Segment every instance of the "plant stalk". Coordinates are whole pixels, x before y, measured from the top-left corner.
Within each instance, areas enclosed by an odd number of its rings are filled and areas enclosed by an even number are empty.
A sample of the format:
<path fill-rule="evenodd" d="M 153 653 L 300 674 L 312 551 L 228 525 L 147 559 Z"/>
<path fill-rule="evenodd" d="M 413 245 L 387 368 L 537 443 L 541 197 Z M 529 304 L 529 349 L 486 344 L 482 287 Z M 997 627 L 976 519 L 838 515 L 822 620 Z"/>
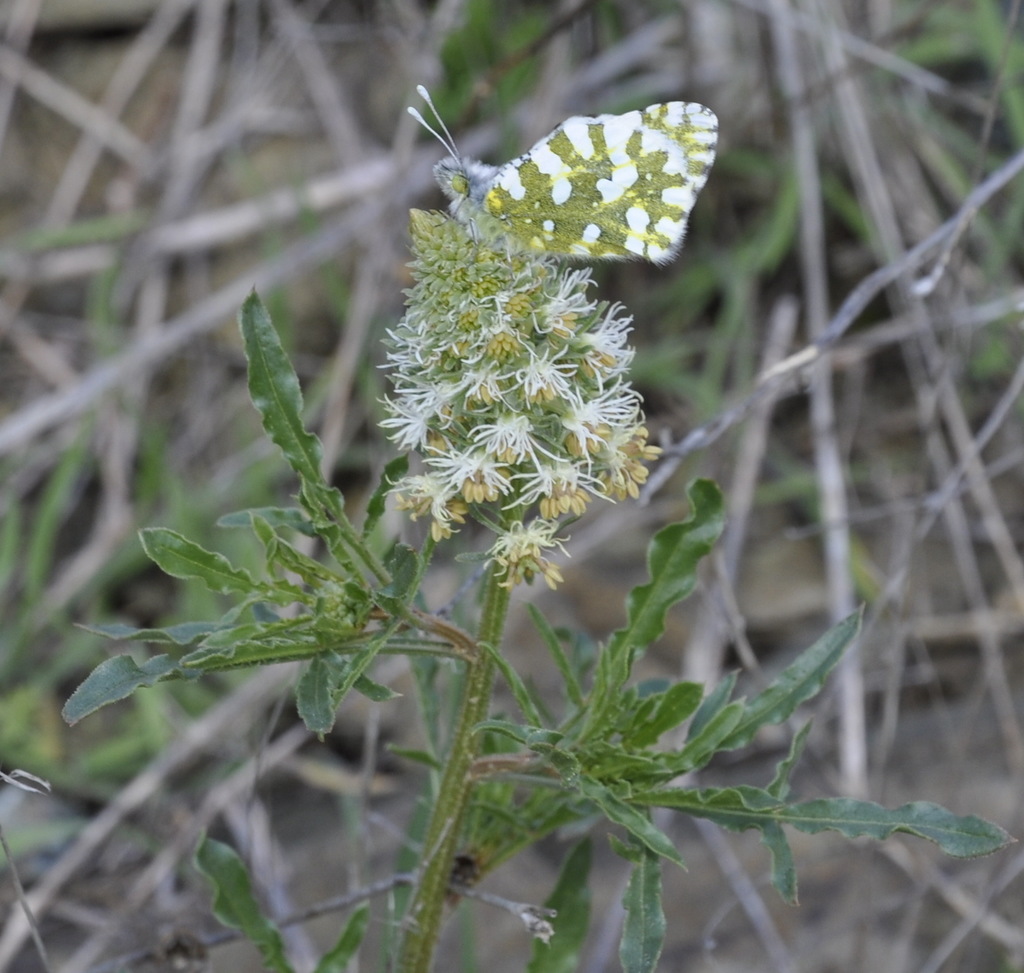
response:
<path fill-rule="evenodd" d="M 478 753 L 479 742 L 473 728 L 487 717 L 494 683 L 495 663 L 483 644 L 500 647 L 509 603 L 509 590 L 498 583 L 501 567 L 492 563 L 487 577 L 484 602 L 475 654 L 469 659 L 455 728 L 424 843 L 424 857 L 419 878 L 405 922 L 405 930 L 396 970 L 400 973 L 429 973 L 441 927 L 453 863 L 474 784 L 469 770 Z"/>

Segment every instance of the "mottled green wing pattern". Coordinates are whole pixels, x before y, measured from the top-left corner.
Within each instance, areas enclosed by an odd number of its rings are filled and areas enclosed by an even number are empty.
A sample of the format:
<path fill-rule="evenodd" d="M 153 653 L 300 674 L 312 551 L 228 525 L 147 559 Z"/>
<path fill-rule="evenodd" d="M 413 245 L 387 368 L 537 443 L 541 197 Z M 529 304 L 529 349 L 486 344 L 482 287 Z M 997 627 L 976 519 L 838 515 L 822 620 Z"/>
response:
<path fill-rule="evenodd" d="M 671 102 L 624 114 L 570 118 L 526 153 L 495 171 L 482 166 L 488 185 L 474 184 L 472 169 L 463 169 L 454 213 L 461 218 L 479 216 L 486 237 L 501 235 L 512 248 L 587 258 L 644 259 L 663 264 L 674 258 L 682 245 L 687 219 L 713 162 L 718 123 L 712 110 L 697 104 Z M 454 199 L 451 176 L 446 190 Z"/>

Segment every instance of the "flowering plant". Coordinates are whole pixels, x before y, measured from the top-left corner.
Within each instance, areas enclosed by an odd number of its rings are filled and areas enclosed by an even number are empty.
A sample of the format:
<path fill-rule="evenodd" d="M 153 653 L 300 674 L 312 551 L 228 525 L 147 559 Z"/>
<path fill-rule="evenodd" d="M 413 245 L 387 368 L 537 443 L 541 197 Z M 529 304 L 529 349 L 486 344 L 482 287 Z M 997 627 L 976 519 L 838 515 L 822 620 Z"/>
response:
<path fill-rule="evenodd" d="M 663 634 L 667 609 L 693 591 L 697 566 L 722 530 L 724 502 L 715 484 L 698 480 L 689 488 L 690 517 L 657 531 L 648 550 L 649 579 L 628 594 L 622 624 L 593 654 L 555 631 L 537 612 L 533 617 L 563 686 L 557 713 L 528 686 L 503 638 L 511 589 L 538 576 L 554 589 L 562 578 L 555 556 L 569 546 L 564 527 L 593 501 L 635 497 L 658 450 L 649 445 L 639 397 L 627 381 L 629 320 L 621 310 L 589 299 L 590 273 L 539 257 L 498 252 L 440 214 L 415 213 L 411 222 L 415 259 L 406 317 L 387 335 L 393 388 L 383 425 L 398 447 L 418 452 L 423 469 L 410 474 L 403 458 L 391 462 L 359 528 L 346 515 L 343 497 L 321 472 L 321 446 L 303 424 L 299 385 L 263 305 L 254 294 L 240 311 L 253 403 L 298 481 L 297 507 L 252 509 L 222 519 L 223 525 L 250 527 L 263 546 L 267 570 L 261 579 L 172 530 L 148 529 L 141 535 L 147 554 L 165 571 L 236 599 L 221 619 L 156 629 L 100 628 L 107 635 L 186 649 L 137 662 L 126 654 L 102 662 L 64 708 L 70 722 L 159 679 L 193 679 L 217 669 L 302 661 L 295 691 L 298 712 L 312 732 L 324 734 L 350 690 L 385 706 L 395 691 L 373 679 L 373 662 L 381 652 L 408 656 L 420 691 L 427 744 L 411 756 L 430 768 L 424 822 L 411 824 L 409 844 L 421 850 L 419 864 L 344 900 L 348 906 L 382 891 L 402 889 L 387 961 L 403 973 L 427 973 L 449 904 L 514 855 L 556 831 L 605 819 L 619 828 L 612 847 L 631 864 L 619 955 L 627 973 L 654 971 L 665 934 L 660 865 L 683 859 L 652 811 L 670 808 L 733 830 L 758 829 L 771 857 L 772 883 L 789 902 L 796 899 L 795 867 L 784 829 L 883 838 L 900 831 L 935 841 L 948 855 L 969 856 L 995 851 L 1009 839 L 997 826 L 920 801 L 894 809 L 845 798 L 790 801 L 788 777 L 808 735 L 804 725 L 768 784 L 696 788 L 689 779 L 721 752 L 745 747 L 763 725 L 787 722 L 822 685 L 858 632 L 859 615 L 830 630 L 751 699 L 734 698 L 735 674 L 711 688 L 688 682 L 635 683 L 632 670 L 648 645 Z M 587 839 L 571 850 L 548 903 L 508 903 L 534 937 L 532 973 L 574 968 L 586 933 Z M 480 608 L 472 632 L 421 606 L 420 588 L 434 552 L 472 519 L 494 534 L 482 560 Z M 291 971 L 277 924 L 261 912 L 245 869 L 230 847 L 205 838 L 196 861 L 216 889 L 214 912 L 257 944 L 267 969 Z M 421 549 L 375 540 L 389 494 L 414 518 L 429 517 L 430 529 Z M 359 946 L 368 918 L 360 905 L 316 968 L 319 973 L 342 969 Z M 499 674 L 515 697 L 521 720 L 492 716 L 492 691 Z M 457 702 L 449 721 L 437 714 L 435 682 L 452 678 Z M 319 538 L 326 556 L 314 559 L 297 540 Z"/>

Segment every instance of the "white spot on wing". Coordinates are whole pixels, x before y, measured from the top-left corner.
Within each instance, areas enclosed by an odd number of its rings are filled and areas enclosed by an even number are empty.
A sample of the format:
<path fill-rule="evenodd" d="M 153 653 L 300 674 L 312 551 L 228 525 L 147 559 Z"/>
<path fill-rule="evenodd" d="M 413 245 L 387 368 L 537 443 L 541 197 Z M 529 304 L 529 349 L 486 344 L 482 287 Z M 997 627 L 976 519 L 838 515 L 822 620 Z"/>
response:
<path fill-rule="evenodd" d="M 594 145 L 590 137 L 588 124 L 581 118 L 569 118 L 563 125 L 562 129 L 575 150 L 584 159 L 591 159 L 595 152 Z"/>
<path fill-rule="evenodd" d="M 650 222 L 650 216 L 647 211 L 639 207 L 630 207 L 626 212 L 626 219 L 630 229 L 634 233 L 641 233 L 645 232 Z"/>
<path fill-rule="evenodd" d="M 557 205 L 562 205 L 568 200 L 572 193 L 572 185 L 569 179 L 561 178 L 554 181 L 551 191 L 551 195 L 553 202 Z"/>
<path fill-rule="evenodd" d="M 496 185 L 508 192 L 511 197 L 516 200 L 522 200 L 526 194 L 526 190 L 520 178 L 518 167 L 513 165 L 508 165 L 500 171 L 496 180 Z"/>
<path fill-rule="evenodd" d="M 532 148 L 528 154 L 528 159 L 535 164 L 540 172 L 554 177 L 563 175 L 569 172 L 569 168 L 565 163 L 543 140 Z"/>

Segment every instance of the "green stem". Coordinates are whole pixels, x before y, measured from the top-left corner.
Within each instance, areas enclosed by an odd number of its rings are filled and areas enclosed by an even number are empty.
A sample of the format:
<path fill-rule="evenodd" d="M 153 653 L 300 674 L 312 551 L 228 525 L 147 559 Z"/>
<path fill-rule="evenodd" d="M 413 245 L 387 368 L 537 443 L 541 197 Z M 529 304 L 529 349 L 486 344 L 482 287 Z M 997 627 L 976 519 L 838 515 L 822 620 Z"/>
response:
<path fill-rule="evenodd" d="M 424 841 L 424 857 L 419 878 L 405 922 L 405 931 L 397 966 L 398 973 L 428 973 L 440 931 L 450 876 L 473 786 L 470 776 L 471 765 L 478 753 L 478 738 L 473 728 L 488 716 L 496 668 L 490 654 L 480 646 L 486 644 L 496 647 L 501 644 L 510 591 L 498 584 L 496 574 L 502 570 L 493 564 L 488 574 L 476 654 L 468 662 L 456 726 Z"/>

